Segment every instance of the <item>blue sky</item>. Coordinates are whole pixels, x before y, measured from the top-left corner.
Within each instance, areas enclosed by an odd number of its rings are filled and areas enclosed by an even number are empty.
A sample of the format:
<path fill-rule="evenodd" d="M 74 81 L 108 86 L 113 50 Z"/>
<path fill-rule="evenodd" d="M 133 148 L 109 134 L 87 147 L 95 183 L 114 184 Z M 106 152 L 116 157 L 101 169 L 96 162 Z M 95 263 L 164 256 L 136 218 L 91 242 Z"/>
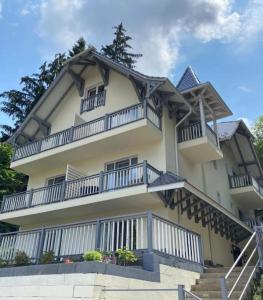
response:
<path fill-rule="evenodd" d="M 251 125 L 258 116 L 263 114 L 263 108 L 261 96 L 263 76 L 263 63 L 262 59 L 263 45 L 263 0 L 240 1 L 226 0 L 166 0 L 162 1 L 152 0 L 115 1 L 103 0 L 40 0 L 0 0 L 0 34 L 1 38 L 0 55 L 0 92 L 11 89 L 18 89 L 21 76 L 33 74 L 43 62 L 53 57 L 55 53 L 67 50 L 80 36 L 84 36 L 87 41 L 100 49 L 101 45 L 109 42 L 112 38 L 112 27 L 122 21 L 128 32 L 133 38 L 132 44 L 135 51 L 143 53 L 143 57 L 138 64 L 139 70 L 151 75 L 166 75 L 176 84 L 187 65 L 191 65 L 201 81 L 210 81 L 215 87 L 232 110 L 234 114 L 230 119 L 244 118 Z M 0 112 L 0 124 L 11 124 L 12 120 Z"/>

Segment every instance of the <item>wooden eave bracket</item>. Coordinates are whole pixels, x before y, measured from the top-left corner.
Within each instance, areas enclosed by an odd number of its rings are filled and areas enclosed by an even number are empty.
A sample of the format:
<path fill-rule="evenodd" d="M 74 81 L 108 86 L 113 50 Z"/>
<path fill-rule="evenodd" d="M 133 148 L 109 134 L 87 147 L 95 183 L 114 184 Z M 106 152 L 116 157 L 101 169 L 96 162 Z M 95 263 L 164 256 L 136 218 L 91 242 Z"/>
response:
<path fill-rule="evenodd" d="M 43 120 L 39 117 L 36 115 L 32 115 L 32 117 L 31 118 L 36 121 L 39 127 L 39 128 L 45 137 L 46 136 L 50 133 L 49 132 L 51 126 L 47 121 Z"/>
<path fill-rule="evenodd" d="M 73 71 L 70 67 L 70 65 L 68 65 L 68 69 L 67 70 L 70 75 L 72 78 L 75 84 L 78 91 L 80 97 L 82 97 L 84 93 L 84 89 L 85 81 L 81 76 Z"/>

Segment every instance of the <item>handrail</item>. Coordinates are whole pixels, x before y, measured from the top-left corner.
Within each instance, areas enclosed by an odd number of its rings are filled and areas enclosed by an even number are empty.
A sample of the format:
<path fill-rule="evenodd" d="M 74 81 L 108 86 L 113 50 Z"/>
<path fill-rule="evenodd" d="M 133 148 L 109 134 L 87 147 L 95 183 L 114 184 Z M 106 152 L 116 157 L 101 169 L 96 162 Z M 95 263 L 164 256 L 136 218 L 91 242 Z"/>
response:
<path fill-rule="evenodd" d="M 74 142 L 78 140 L 92 136 L 127 124 L 144 119 L 149 120 L 154 125 L 161 130 L 161 118 L 155 109 L 148 103 L 141 102 L 110 113 L 98 118 L 82 124 L 71 127 L 47 136 L 38 140 L 16 147 L 11 161 L 15 161 L 39 153 Z"/>
<path fill-rule="evenodd" d="M 147 161 L 143 161 L 142 163 L 109 171 L 103 171 L 99 173 L 70 180 L 61 183 L 29 190 L 21 193 L 16 193 L 4 196 L 1 206 L 0 213 L 9 212 L 41 205 L 49 204 L 61 201 L 102 193 L 111 190 L 115 190 L 132 186 L 151 183 L 160 176 L 161 172 L 150 165 Z"/>
<path fill-rule="evenodd" d="M 251 273 L 240 296 L 239 295 L 239 300 L 241 300 L 247 288 L 258 265 L 261 260 L 262 256 L 262 249 L 261 249 L 259 233 L 258 227 L 254 227 L 255 230 L 241 252 L 238 257 L 225 276 L 221 278 L 220 282 L 221 284 L 221 291 L 222 299 L 225 300 L 231 299 L 230 298 L 245 271 L 255 254 L 257 252 L 259 257 L 258 260 Z M 226 281 L 229 277 L 232 272 L 242 258 L 245 252 L 251 244 L 255 237 L 256 237 L 256 245 L 253 249 L 249 257 L 238 276 L 234 283 L 229 291 L 228 290 L 226 283 Z M 261 231 L 263 229 L 260 229 L 260 233 Z"/>

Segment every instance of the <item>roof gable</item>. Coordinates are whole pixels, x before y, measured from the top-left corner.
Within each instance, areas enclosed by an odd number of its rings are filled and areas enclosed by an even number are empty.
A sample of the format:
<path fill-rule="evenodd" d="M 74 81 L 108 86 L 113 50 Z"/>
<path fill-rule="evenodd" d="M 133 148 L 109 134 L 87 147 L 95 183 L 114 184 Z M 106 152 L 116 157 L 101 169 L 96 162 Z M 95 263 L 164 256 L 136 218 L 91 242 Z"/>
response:
<path fill-rule="evenodd" d="M 193 70 L 191 66 L 188 66 L 185 71 L 178 83 L 176 87 L 180 92 L 194 87 L 199 85 L 200 84 L 202 83 L 200 81 Z"/>

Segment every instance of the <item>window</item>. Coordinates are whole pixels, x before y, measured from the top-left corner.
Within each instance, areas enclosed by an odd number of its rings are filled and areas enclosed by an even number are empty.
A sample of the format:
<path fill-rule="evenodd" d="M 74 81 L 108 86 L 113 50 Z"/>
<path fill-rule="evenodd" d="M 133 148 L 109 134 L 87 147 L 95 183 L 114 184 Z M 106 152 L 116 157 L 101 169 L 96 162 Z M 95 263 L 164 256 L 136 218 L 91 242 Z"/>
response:
<path fill-rule="evenodd" d="M 65 181 L 65 175 L 61 175 L 47 179 L 47 186 L 50 186 L 56 184 L 63 183 L 61 182 Z"/>
<path fill-rule="evenodd" d="M 81 101 L 81 106 L 80 113 L 81 113 L 92 110 L 100 106 L 105 105 L 105 90 L 104 85 L 98 85 L 98 86 L 91 88 L 86 89 L 84 94 L 84 98 Z"/>
<path fill-rule="evenodd" d="M 136 157 L 129 157 L 131 158 L 127 158 L 112 162 L 106 163 L 105 165 L 105 169 L 107 172 L 105 175 L 104 179 L 105 179 L 104 183 L 107 190 L 112 190 L 141 183 L 143 182 L 143 177 L 140 171 L 136 166 L 138 162 L 138 158 Z M 134 168 L 131 166 L 135 166 Z"/>

